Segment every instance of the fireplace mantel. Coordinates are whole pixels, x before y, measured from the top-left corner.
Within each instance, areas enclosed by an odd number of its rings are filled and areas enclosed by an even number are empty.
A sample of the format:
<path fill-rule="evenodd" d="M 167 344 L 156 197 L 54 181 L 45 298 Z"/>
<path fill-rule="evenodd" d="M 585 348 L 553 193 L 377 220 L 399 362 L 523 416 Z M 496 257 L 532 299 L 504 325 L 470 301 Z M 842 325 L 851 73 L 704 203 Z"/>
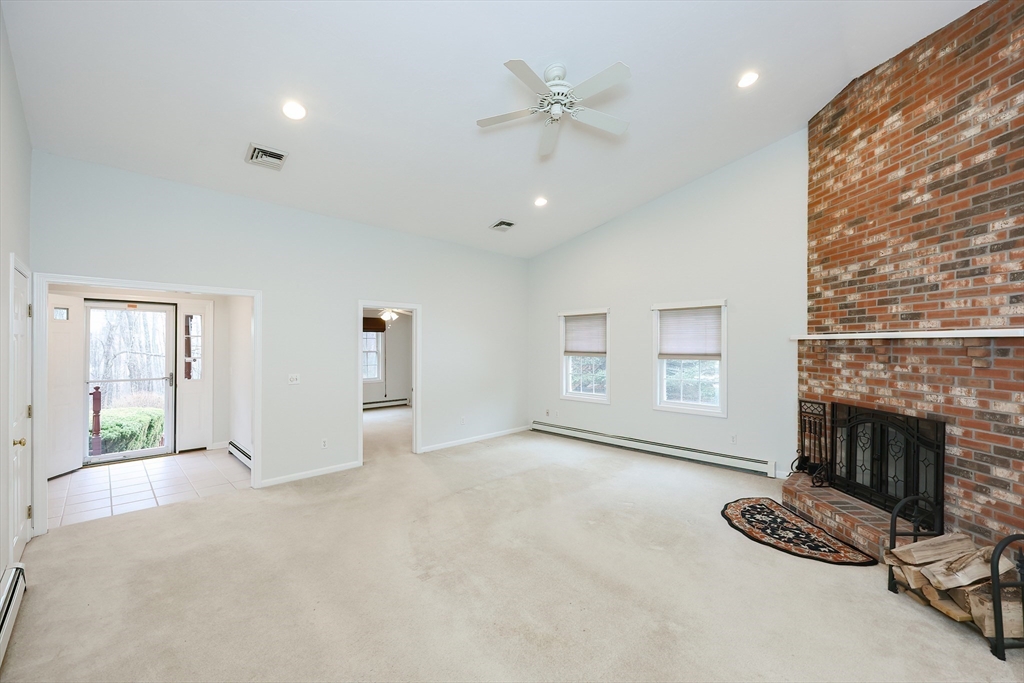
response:
<path fill-rule="evenodd" d="M 925 339 L 948 338 L 1024 338 L 1024 329 L 1014 328 L 938 330 L 922 330 L 878 331 L 854 333 L 838 333 L 807 335 L 797 335 L 790 337 L 790 341 L 816 341 L 874 339 Z"/>

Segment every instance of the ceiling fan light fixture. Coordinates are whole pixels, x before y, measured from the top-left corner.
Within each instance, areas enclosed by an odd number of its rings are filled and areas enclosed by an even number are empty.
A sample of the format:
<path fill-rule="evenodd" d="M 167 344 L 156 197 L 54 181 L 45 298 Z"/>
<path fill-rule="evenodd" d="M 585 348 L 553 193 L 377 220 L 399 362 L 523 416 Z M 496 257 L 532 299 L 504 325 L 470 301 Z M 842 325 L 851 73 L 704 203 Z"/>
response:
<path fill-rule="evenodd" d="M 547 199 L 541 196 L 542 197 L 537 197 L 534 202 L 534 205 L 538 207 L 542 207 L 546 205 L 549 201 Z"/>
<path fill-rule="evenodd" d="M 305 118 L 307 112 L 304 106 L 295 101 L 288 101 L 282 106 L 282 111 L 287 118 L 294 120 L 300 120 Z"/>
<path fill-rule="evenodd" d="M 739 88 L 744 88 L 748 87 L 757 81 L 760 75 L 756 72 L 751 71 L 743 74 L 737 84 Z"/>

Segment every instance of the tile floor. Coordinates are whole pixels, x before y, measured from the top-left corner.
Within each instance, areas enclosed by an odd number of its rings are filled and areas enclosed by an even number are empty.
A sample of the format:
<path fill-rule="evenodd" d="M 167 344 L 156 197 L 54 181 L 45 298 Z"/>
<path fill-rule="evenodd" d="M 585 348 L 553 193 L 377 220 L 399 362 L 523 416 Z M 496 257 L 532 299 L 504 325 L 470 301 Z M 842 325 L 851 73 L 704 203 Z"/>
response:
<path fill-rule="evenodd" d="M 250 470 L 224 449 L 209 451 L 200 451 L 86 468 L 49 480 L 48 485 L 49 516 L 48 526 L 52 528 L 204 496 L 233 492 L 250 487 Z"/>

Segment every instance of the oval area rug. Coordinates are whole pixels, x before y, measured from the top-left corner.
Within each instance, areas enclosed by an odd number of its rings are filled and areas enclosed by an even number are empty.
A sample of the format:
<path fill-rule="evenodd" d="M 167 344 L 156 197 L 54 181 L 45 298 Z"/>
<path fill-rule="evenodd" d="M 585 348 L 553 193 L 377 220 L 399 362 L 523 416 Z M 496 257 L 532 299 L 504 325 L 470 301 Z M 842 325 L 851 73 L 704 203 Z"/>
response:
<path fill-rule="evenodd" d="M 793 555 L 833 564 L 867 566 L 878 564 L 875 559 L 837 539 L 818 527 L 806 521 L 770 498 L 743 498 L 727 504 L 721 513 L 730 525 L 754 541 Z"/>

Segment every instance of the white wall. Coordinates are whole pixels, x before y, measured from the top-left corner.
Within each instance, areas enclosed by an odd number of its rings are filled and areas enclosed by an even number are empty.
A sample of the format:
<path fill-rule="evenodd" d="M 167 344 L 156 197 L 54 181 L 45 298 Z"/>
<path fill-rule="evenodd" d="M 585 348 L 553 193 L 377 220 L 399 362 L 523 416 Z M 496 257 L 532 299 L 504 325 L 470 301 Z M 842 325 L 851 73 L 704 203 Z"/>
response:
<path fill-rule="evenodd" d="M 253 300 L 248 297 L 225 297 L 226 314 L 217 318 L 227 320 L 228 330 L 227 343 L 221 343 L 220 348 L 226 349 L 228 363 L 224 367 L 229 367 L 230 387 L 228 410 L 229 414 L 227 432 L 223 440 L 232 440 L 251 455 L 253 451 L 253 429 L 254 365 L 253 332 Z"/>
<path fill-rule="evenodd" d="M 8 476 L 10 469 L 9 424 L 10 420 L 9 381 L 10 299 L 9 295 L 11 254 L 15 254 L 22 263 L 29 264 L 30 188 L 32 153 L 30 140 L 11 54 L 5 21 L 0 13 L 0 287 L 3 293 L 0 297 L 0 445 L 0 490 L 5 500 L 10 490 Z M 8 512 L 5 504 L 0 507 L 0 571 L 6 567 L 8 559 L 9 527 Z"/>
<path fill-rule="evenodd" d="M 793 458 L 797 405 L 797 345 L 788 338 L 806 328 L 806 278 L 807 137 L 804 130 L 666 195 L 529 261 L 530 379 L 530 419 L 728 454 L 775 461 L 782 474 Z M 653 410 L 654 393 L 652 304 L 727 298 L 728 302 L 728 418 L 720 418 Z M 610 307 L 608 374 L 610 405 L 560 399 L 559 312 Z"/>
<path fill-rule="evenodd" d="M 397 319 L 390 321 L 384 337 L 385 382 L 364 382 L 363 404 L 377 401 L 403 399 L 412 399 L 412 316 L 400 315 Z M 377 314 L 372 311 L 366 314 L 372 317 Z"/>
<path fill-rule="evenodd" d="M 358 324 L 360 299 L 410 302 L 423 305 L 422 386 L 415 389 L 422 408 L 422 447 L 516 428 L 526 424 L 526 261 L 189 186 L 35 151 L 32 169 L 32 243 L 34 268 L 40 272 L 252 289 L 263 291 L 263 476 L 265 481 L 356 462 Z M 301 384 L 288 386 L 288 373 L 300 373 Z M 330 447 L 321 450 L 320 439 L 326 438 Z"/>

